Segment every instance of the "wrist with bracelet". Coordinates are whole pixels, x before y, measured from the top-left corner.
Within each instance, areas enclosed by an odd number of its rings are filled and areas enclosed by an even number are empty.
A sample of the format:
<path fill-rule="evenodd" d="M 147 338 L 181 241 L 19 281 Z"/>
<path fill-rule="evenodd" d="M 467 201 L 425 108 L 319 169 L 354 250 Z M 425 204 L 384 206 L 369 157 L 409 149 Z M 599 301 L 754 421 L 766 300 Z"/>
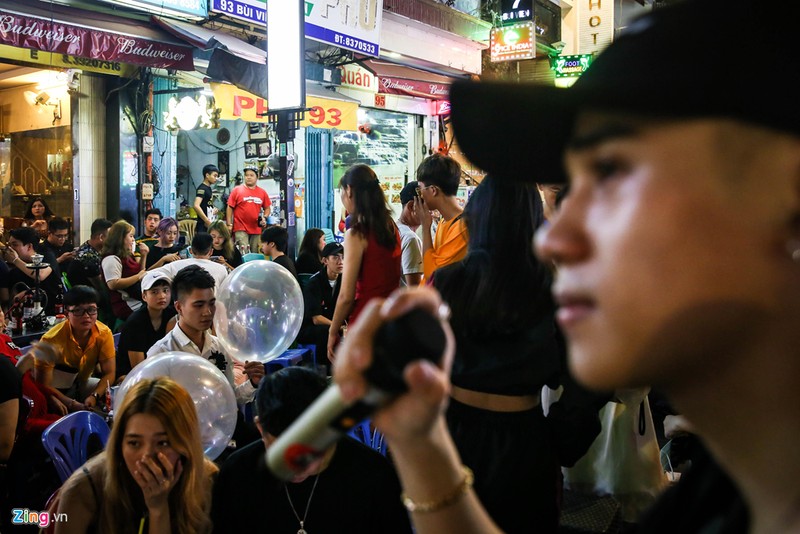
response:
<path fill-rule="evenodd" d="M 439 511 L 454 504 L 470 491 L 474 482 L 474 476 L 472 471 L 468 466 L 461 465 L 464 477 L 454 490 L 440 499 L 436 500 L 417 502 L 404 493 L 401 494 L 401 499 L 405 507 L 409 512 L 416 513 L 430 513 Z"/>

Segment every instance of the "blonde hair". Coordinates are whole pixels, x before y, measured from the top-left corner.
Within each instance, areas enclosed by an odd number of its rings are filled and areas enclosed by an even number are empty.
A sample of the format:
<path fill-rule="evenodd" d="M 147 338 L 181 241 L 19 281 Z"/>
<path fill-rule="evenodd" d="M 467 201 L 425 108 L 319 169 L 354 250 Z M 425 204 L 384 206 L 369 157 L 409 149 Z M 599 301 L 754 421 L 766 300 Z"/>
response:
<path fill-rule="evenodd" d="M 233 252 L 234 248 L 230 231 L 226 224 L 221 219 L 211 224 L 208 229 L 209 234 L 213 231 L 217 231 L 224 239 L 222 249 L 223 255 L 228 262 L 233 261 Z"/>
<path fill-rule="evenodd" d="M 198 420 L 193 401 L 186 390 L 169 378 L 162 377 L 152 380 L 143 380 L 135 384 L 126 394 L 116 416 L 106 449 L 106 470 L 103 511 L 100 527 L 101 532 L 123 532 L 138 524 L 144 506 L 143 493 L 126 466 L 122 452 L 125 431 L 131 417 L 138 414 L 148 414 L 157 418 L 165 428 L 170 445 L 181 456 L 183 471 L 168 497 L 172 533 L 193 534 L 210 532 L 211 475 L 216 471 L 216 467 L 204 457 L 200 436 Z"/>
<path fill-rule="evenodd" d="M 134 254 L 125 244 L 125 238 L 127 234 L 135 231 L 135 227 L 123 220 L 119 220 L 112 225 L 109 230 L 106 238 L 103 244 L 102 257 L 113 255 L 118 257 L 122 260 Z"/>

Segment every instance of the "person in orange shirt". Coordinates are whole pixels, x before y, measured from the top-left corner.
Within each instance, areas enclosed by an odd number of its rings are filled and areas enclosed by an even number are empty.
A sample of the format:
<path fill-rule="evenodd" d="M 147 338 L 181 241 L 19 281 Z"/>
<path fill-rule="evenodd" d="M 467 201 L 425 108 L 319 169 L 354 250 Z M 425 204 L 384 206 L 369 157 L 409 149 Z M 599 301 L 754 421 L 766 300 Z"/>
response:
<path fill-rule="evenodd" d="M 468 238 L 467 229 L 463 216 L 463 211 L 456 198 L 461 175 L 461 167 L 453 158 L 439 154 L 435 154 L 425 159 L 417 169 L 416 177 L 419 184 L 414 209 L 422 224 L 423 256 L 423 268 L 425 281 L 430 280 L 435 269 L 460 261 L 466 255 Z M 433 238 L 431 231 L 433 210 L 438 210 L 442 217 Z"/>

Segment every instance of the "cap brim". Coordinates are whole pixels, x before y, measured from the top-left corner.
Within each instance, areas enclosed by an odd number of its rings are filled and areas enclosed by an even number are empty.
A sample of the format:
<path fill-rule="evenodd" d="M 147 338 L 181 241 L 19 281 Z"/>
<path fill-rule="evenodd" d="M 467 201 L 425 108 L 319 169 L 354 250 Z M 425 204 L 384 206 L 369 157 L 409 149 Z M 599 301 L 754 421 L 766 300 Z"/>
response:
<path fill-rule="evenodd" d="M 471 163 L 497 178 L 542 183 L 560 183 L 566 180 L 563 166 L 563 149 L 572 132 L 579 99 L 575 91 L 548 86 L 526 85 L 515 83 L 492 83 L 458 82 L 452 85 L 450 95 L 452 107 L 451 118 L 458 145 Z"/>

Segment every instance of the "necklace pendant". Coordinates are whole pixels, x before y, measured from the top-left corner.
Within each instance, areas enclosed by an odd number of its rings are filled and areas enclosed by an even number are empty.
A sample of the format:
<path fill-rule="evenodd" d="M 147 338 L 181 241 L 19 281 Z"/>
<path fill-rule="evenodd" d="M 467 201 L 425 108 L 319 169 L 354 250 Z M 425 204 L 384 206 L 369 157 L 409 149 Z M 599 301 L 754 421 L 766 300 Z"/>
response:
<path fill-rule="evenodd" d="M 297 534 L 307 534 L 306 530 L 304 528 L 300 528 L 297 532 Z"/>

